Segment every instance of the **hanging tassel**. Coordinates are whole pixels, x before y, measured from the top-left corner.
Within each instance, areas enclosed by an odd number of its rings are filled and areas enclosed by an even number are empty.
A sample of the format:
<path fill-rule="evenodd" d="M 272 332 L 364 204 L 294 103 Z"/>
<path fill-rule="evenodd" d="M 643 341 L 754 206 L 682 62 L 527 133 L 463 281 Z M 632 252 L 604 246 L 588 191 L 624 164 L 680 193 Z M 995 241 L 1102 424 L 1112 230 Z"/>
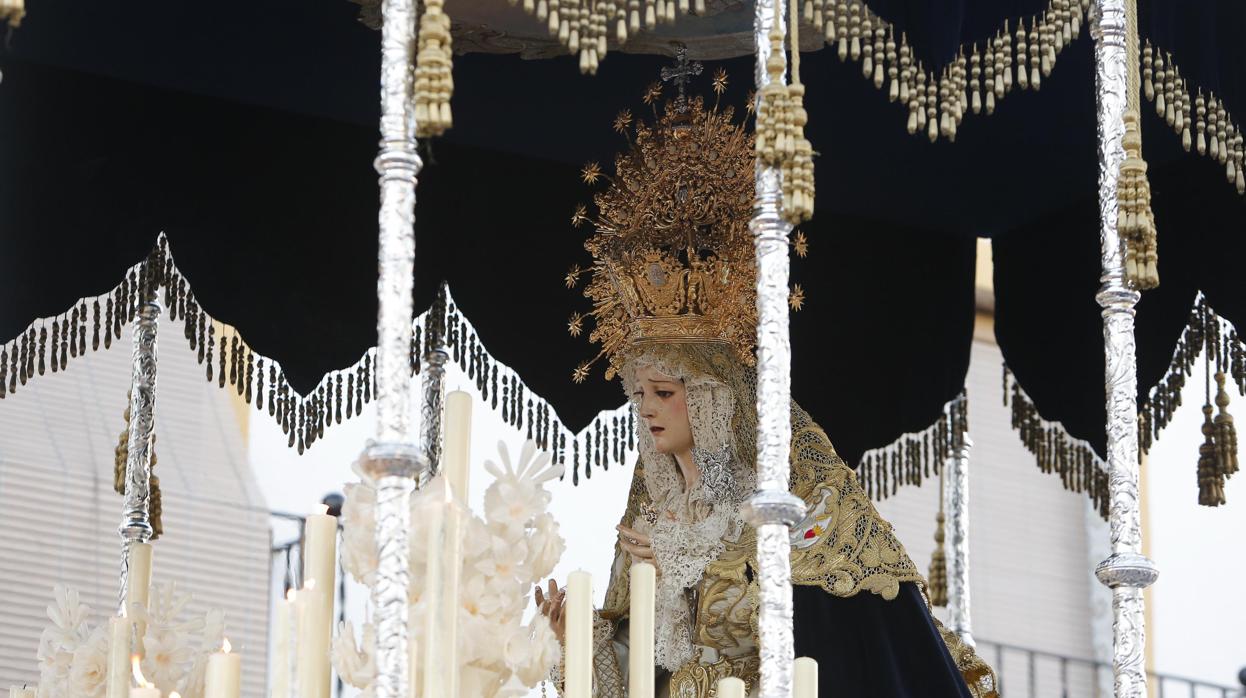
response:
<path fill-rule="evenodd" d="M 783 85 L 784 61 L 783 33 L 780 29 L 779 5 L 775 6 L 776 18 L 769 36 L 771 53 L 767 63 L 767 70 L 770 80 L 761 95 L 762 111 L 758 114 L 755 146 L 758 157 L 768 166 L 782 168 L 783 217 L 794 226 L 812 217 L 814 198 L 812 148 L 803 131 L 809 117 L 803 106 L 805 89 L 799 78 L 799 27 L 797 7 L 793 1 L 790 5 L 791 19 L 789 23 L 792 67 L 792 85 Z M 859 5 L 853 4 L 853 46 L 854 60 L 860 51 Z"/>
<path fill-rule="evenodd" d="M 45 355 L 46 351 L 47 335 L 46 325 L 40 328 L 38 344 L 38 375 L 44 375 L 46 371 L 46 359 Z"/>
<path fill-rule="evenodd" d="M 1215 428 L 1212 417 L 1213 406 L 1209 402 L 1202 407 L 1205 419 L 1202 429 L 1205 439 L 1199 450 L 1198 468 L 1199 504 L 1205 506 L 1218 506 L 1225 503 L 1224 484 L 1224 475 L 1219 471 L 1216 461 L 1216 446 L 1214 438 Z"/>
<path fill-rule="evenodd" d="M 1229 396 L 1225 387 L 1226 376 L 1221 370 L 1214 375 L 1217 385 L 1217 393 L 1215 401 L 1219 411 L 1214 420 L 1214 438 L 1216 449 L 1216 463 L 1217 471 L 1226 478 L 1232 475 L 1238 471 L 1237 436 L 1232 416 L 1227 411 Z"/>
<path fill-rule="evenodd" d="M 1144 290 L 1157 287 L 1159 283 L 1157 264 L 1157 233 L 1151 203 L 1151 192 L 1147 176 L 1147 164 L 1141 155 L 1141 137 L 1138 112 L 1127 111 L 1124 117 L 1125 129 L 1124 139 L 1125 158 L 1122 164 L 1118 184 L 1119 207 L 1117 224 L 1121 237 L 1125 244 L 1125 279 L 1136 288 Z"/>
<path fill-rule="evenodd" d="M 16 28 L 20 26 L 22 20 L 25 15 L 24 0 L 0 0 L 0 19 L 6 20 L 11 28 Z"/>
<path fill-rule="evenodd" d="M 760 94 L 761 108 L 757 114 L 755 133 L 755 150 L 759 159 L 768 166 L 775 167 L 782 165 L 786 157 L 786 150 L 782 141 L 788 119 L 786 114 L 788 93 L 782 82 L 785 69 L 783 34 L 779 27 L 778 7 L 776 4 L 776 19 L 769 34 L 770 50 L 767 66 L 769 81 Z"/>
<path fill-rule="evenodd" d="M 415 72 L 416 119 L 417 137 L 440 136 L 453 125 L 450 102 L 453 91 L 451 20 L 444 10 L 443 0 L 424 0 L 418 38 L 419 43 Z"/>
<path fill-rule="evenodd" d="M 264 412 L 265 384 L 265 366 L 264 359 L 261 355 L 256 362 L 256 388 L 255 397 L 256 399 L 255 406 L 258 411 Z"/>
<path fill-rule="evenodd" d="M 10 394 L 16 392 L 19 369 L 18 368 L 18 346 L 16 342 L 11 343 L 12 351 L 12 362 L 8 374 L 8 381 L 9 381 L 7 393 Z"/>
<path fill-rule="evenodd" d="M 928 577 L 928 589 L 931 605 L 938 607 L 946 607 L 948 603 L 947 574 L 946 556 L 944 547 L 945 541 L 945 516 L 943 510 L 942 493 L 940 499 L 940 508 L 936 515 L 936 530 L 934 536 L 936 546 L 932 554 Z"/>

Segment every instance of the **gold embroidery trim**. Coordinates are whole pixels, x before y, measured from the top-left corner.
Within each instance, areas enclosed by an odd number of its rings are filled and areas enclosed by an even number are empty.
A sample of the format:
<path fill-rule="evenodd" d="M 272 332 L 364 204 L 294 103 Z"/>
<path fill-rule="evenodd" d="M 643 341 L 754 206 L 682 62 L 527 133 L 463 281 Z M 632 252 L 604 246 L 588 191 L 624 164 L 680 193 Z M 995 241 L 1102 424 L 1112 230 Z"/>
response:
<path fill-rule="evenodd" d="M 759 678 L 760 661 L 756 653 L 748 656 L 725 658 L 710 664 L 703 664 L 696 660 L 689 662 L 671 675 L 669 686 L 669 695 L 673 698 L 682 698 L 690 695 L 699 698 L 715 698 L 718 680 L 728 677 L 739 677 L 745 684 L 746 695 Z"/>
<path fill-rule="evenodd" d="M 825 508 L 826 529 L 816 529 L 818 542 L 808 547 L 792 550 L 792 579 L 794 584 L 817 586 L 836 596 L 849 597 L 863 590 L 878 594 L 888 600 L 896 598 L 901 582 L 914 582 L 924 586 L 924 579 L 895 535 L 891 525 L 880 516 L 851 471 L 835 452 L 828 437 L 801 409 L 793 409 L 792 490 L 813 508 L 820 500 Z"/>
<path fill-rule="evenodd" d="M 975 649 L 963 643 L 959 636 L 947 628 L 936 618 L 931 617 L 956 665 L 974 698 L 999 698 L 997 677 L 994 671 L 982 658 L 977 655 Z"/>

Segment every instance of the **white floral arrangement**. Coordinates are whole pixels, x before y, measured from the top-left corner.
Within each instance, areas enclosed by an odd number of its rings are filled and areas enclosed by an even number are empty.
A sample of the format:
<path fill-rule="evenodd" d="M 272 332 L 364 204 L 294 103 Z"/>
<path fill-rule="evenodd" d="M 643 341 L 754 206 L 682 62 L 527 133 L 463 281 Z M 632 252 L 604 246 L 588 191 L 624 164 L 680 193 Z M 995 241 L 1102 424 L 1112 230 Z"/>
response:
<path fill-rule="evenodd" d="M 135 619 L 146 623 L 143 639 L 144 656 L 140 665 L 145 678 L 166 694 L 176 691 L 184 698 L 203 698 L 204 678 L 209 655 L 221 647 L 223 636 L 223 614 L 218 610 L 209 611 L 203 616 L 186 617 L 185 610 L 193 596 L 178 591 L 172 582 L 153 586 L 148 608 L 135 607 Z M 40 675 L 37 698 L 60 698 L 64 696 L 79 698 L 103 698 L 106 693 L 109 635 L 108 618 L 94 628 L 89 625 L 90 607 L 80 602 L 79 591 L 58 584 L 54 589 L 54 601 L 46 608 L 51 624 L 42 631 L 38 652 Z"/>
<path fill-rule="evenodd" d="M 495 479 L 484 494 L 484 518 L 464 515 L 459 593 L 457 654 L 462 680 L 460 694 L 493 698 L 524 694 L 546 676 L 560 658 L 560 645 L 547 619 L 538 613 L 524 623 L 530 589 L 552 572 L 565 548 L 556 520 L 546 510 L 552 497 L 543 484 L 564 474 L 562 465 L 550 465 L 550 455 L 538 452 L 534 442 L 527 441 L 514 467 L 504 442 L 498 445 L 501 465 L 487 459 L 484 467 Z M 363 481 L 345 486 L 341 559 L 344 569 L 367 587 L 375 583 L 378 555 L 375 533 L 375 492 L 356 464 L 355 470 Z M 411 498 L 410 575 L 409 612 L 413 618 L 423 618 L 424 567 L 427 560 L 427 524 L 445 498 L 443 478 L 437 478 Z M 342 623 L 333 646 L 333 664 L 341 678 L 371 698 L 370 685 L 375 675 L 375 629 L 371 622 L 364 622 L 359 642 L 350 623 Z M 413 642 L 422 643 L 423 623 L 412 623 Z"/>

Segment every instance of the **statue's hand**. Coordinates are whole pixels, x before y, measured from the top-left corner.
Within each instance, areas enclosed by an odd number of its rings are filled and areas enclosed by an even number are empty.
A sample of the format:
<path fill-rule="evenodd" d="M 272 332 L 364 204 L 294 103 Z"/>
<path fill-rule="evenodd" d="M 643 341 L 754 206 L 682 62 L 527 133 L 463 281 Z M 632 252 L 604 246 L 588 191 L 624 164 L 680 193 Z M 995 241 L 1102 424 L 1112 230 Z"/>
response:
<path fill-rule="evenodd" d="M 555 580 L 551 578 L 548 583 L 548 595 L 544 594 L 540 585 L 534 587 L 534 596 L 536 604 L 541 613 L 547 617 L 556 636 L 561 644 L 564 640 L 566 622 L 564 613 L 565 605 L 565 588 L 560 589 Z"/>
<path fill-rule="evenodd" d="M 621 524 L 615 527 L 619 532 L 620 545 L 631 555 L 635 561 L 651 563 L 657 568 L 657 562 L 653 551 L 651 537 L 634 529 Z"/>

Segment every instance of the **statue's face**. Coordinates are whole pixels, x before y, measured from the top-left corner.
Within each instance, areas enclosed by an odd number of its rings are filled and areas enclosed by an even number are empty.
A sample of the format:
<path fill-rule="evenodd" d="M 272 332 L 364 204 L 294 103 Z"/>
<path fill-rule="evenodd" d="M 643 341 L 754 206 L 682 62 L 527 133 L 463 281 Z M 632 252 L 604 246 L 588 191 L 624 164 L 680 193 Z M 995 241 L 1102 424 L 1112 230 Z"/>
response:
<path fill-rule="evenodd" d="M 651 366 L 644 366 L 637 371 L 632 397 L 635 402 L 644 427 L 648 429 L 653 437 L 656 450 L 661 453 L 675 455 L 691 452 L 693 444 L 692 433 L 688 415 L 685 386 L 681 380 L 663 374 Z"/>

